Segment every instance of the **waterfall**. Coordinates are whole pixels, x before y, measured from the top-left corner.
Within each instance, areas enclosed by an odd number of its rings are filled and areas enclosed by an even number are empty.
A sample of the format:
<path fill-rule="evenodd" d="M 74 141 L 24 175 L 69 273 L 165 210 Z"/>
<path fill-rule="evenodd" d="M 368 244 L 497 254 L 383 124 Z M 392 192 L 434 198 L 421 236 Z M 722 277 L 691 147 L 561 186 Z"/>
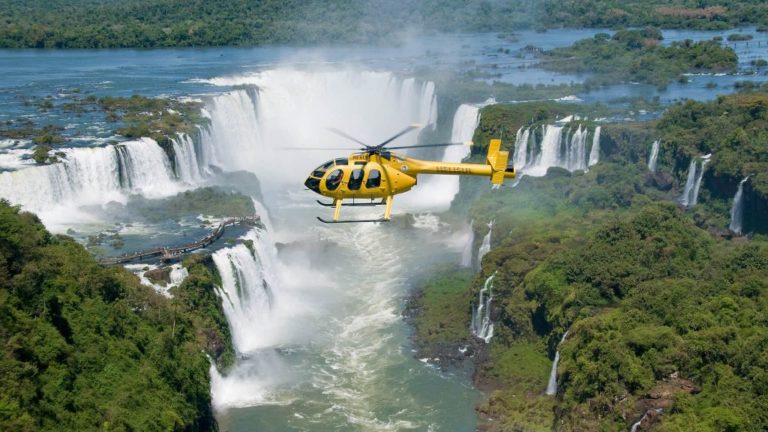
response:
<path fill-rule="evenodd" d="M 171 266 L 171 271 L 169 275 L 170 281 L 170 285 L 175 286 L 179 286 L 189 274 L 187 269 L 180 264 L 175 264 Z"/>
<path fill-rule="evenodd" d="M 492 221 L 487 224 L 489 229 L 487 234 L 485 235 L 479 248 L 478 247 L 476 267 L 480 269 L 482 262 L 482 258 L 490 251 L 491 247 L 491 237 L 492 233 L 493 221 Z"/>
<path fill-rule="evenodd" d="M 202 178 L 200 159 L 193 140 L 188 134 L 178 134 L 176 138 L 172 141 L 174 152 L 176 173 L 179 180 L 191 184 L 199 183 Z"/>
<path fill-rule="evenodd" d="M 525 129 L 521 127 L 517 132 L 513 157 L 513 165 L 518 172 L 522 172 L 528 164 L 528 148 L 530 137 L 530 129 Z"/>
<path fill-rule="evenodd" d="M 648 414 L 652 411 L 648 410 L 641 418 L 641 419 L 634 423 L 631 427 L 630 432 L 637 432 L 638 429 L 642 423 L 644 421 L 648 418 Z M 661 408 L 656 408 L 653 412 L 657 413 L 655 414 L 660 414 L 664 410 Z"/>
<path fill-rule="evenodd" d="M 531 175 L 545 175 L 547 168 L 560 165 L 561 156 L 561 142 L 563 126 L 547 125 L 544 128 L 544 133 L 540 147 L 540 152 L 536 160 L 536 166 L 531 168 L 530 170 L 526 170 L 526 174 Z"/>
<path fill-rule="evenodd" d="M 534 176 L 544 176 L 550 167 L 560 167 L 572 172 L 577 171 L 586 171 L 588 167 L 596 164 L 599 160 L 599 144 L 601 127 L 597 126 L 594 131 L 590 152 L 587 155 L 587 140 L 589 132 L 586 127 L 579 125 L 574 129 L 558 124 L 554 125 L 543 125 L 541 131 L 542 137 L 541 142 L 537 144 L 531 137 L 531 128 L 520 128 L 517 132 L 512 160 L 517 171 L 522 174 Z"/>
<path fill-rule="evenodd" d="M 165 153 L 153 139 L 144 138 L 103 147 L 61 149 L 63 162 L 42 166 L 34 166 L 16 171 L 0 173 L 0 196 L 31 211 L 39 213 L 46 224 L 66 216 L 65 212 L 53 210 L 55 205 L 74 206 L 104 204 L 110 201 L 125 202 L 127 193 L 141 194 L 150 198 L 171 195 L 178 191 L 170 163 Z"/>
<path fill-rule="evenodd" d="M 660 142 L 659 140 L 655 140 L 652 145 L 650 156 L 648 162 L 648 167 L 650 171 L 655 173 L 657 169 L 657 161 L 659 152 Z"/>
<path fill-rule="evenodd" d="M 434 83 L 400 78 L 389 72 L 351 71 L 338 71 L 332 70 L 317 72 L 288 69 L 273 69 L 250 74 L 210 79 L 209 83 L 222 86 L 245 86 L 249 88 L 226 91 L 207 100 L 205 109 L 211 125 L 201 131 L 201 147 L 209 162 L 227 171 L 242 170 L 258 173 L 268 189 L 283 190 L 288 185 L 293 185 L 323 161 L 354 152 L 358 145 L 331 132 L 328 128 L 338 128 L 364 142 L 377 144 L 411 123 L 420 123 L 434 129 L 437 116 L 437 105 Z M 298 147 L 317 147 L 310 157 L 305 154 L 297 158 L 293 152 L 280 151 L 281 147 Z M 416 142 L 419 133 L 411 133 L 395 142 L 404 145 Z M 349 152 L 334 150 L 320 150 L 325 147 L 349 147 Z M 471 112 L 470 108 L 463 108 L 463 112 Z"/>
<path fill-rule="evenodd" d="M 698 197 L 704 172 L 705 171 L 705 167 L 708 163 L 711 155 L 707 155 L 702 158 L 701 164 L 695 184 L 693 190 L 692 196 L 692 200 L 689 206 L 695 206 L 698 201 Z"/>
<path fill-rule="evenodd" d="M 477 303 L 473 309 L 472 318 L 470 328 L 472 334 L 477 337 L 484 340 L 488 344 L 493 336 L 494 327 L 491 321 L 491 304 L 493 297 L 492 291 L 494 279 L 496 272 L 487 278 L 482 289 L 480 290 Z"/>
<path fill-rule="evenodd" d="M 689 168 L 686 183 L 683 194 L 679 199 L 680 204 L 688 208 L 695 206 L 697 204 L 699 192 L 705 167 L 709 161 L 711 154 L 700 157 L 700 161 L 694 158 L 691 162 Z"/>
<path fill-rule="evenodd" d="M 222 281 L 219 293 L 222 298 L 223 309 L 228 321 L 234 345 L 238 353 L 245 354 L 270 345 L 270 337 L 267 331 L 275 299 L 272 289 L 276 284 L 274 278 L 273 261 L 276 256 L 273 245 L 265 240 L 266 232 L 255 228 L 244 237 L 252 241 L 253 251 L 243 244 L 219 250 L 212 257 Z"/>
<path fill-rule="evenodd" d="M 593 137 L 592 146 L 590 152 L 588 166 L 593 166 L 599 162 L 600 148 L 600 144 L 601 126 L 596 126 Z"/>
<path fill-rule="evenodd" d="M 465 244 L 461 257 L 460 265 L 467 268 L 472 266 L 473 249 L 474 239 L 474 231 L 473 227 L 474 223 L 474 220 L 470 221 L 468 237 Z"/>
<path fill-rule="evenodd" d="M 426 210 L 437 211 L 443 211 L 448 209 L 455 195 L 460 191 L 460 176 L 426 176 L 419 179 L 419 186 L 410 193 L 398 198 L 398 206 L 413 211 L 422 211 Z M 454 114 L 452 127 L 451 142 L 464 142 L 471 141 L 479 121 L 479 108 L 473 105 L 461 104 Z M 470 154 L 472 148 L 462 145 L 445 147 L 441 160 L 447 162 L 460 162 Z"/>
<path fill-rule="evenodd" d="M 738 187 L 731 210 L 731 220 L 729 225 L 729 229 L 736 234 L 742 234 L 743 226 L 743 186 L 750 176 L 746 177 L 739 183 Z"/>
<path fill-rule="evenodd" d="M 559 350 L 556 350 L 555 358 L 554 358 L 547 387 L 545 393 L 547 395 L 552 396 L 557 393 L 557 368 L 560 358 L 560 354 Z M 558 345 L 558 346 L 564 342 L 568 334 L 567 330 L 563 335 Z"/>

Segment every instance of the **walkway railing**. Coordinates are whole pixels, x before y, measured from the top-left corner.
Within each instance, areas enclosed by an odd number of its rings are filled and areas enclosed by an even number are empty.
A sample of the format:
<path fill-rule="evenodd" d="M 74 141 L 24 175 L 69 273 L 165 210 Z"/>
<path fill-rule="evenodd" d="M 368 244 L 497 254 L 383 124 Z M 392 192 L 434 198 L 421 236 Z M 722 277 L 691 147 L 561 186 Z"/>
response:
<path fill-rule="evenodd" d="M 239 217 L 226 219 L 218 225 L 216 229 L 206 236 L 194 242 L 174 247 L 163 247 L 148 249 L 121 255 L 104 258 L 100 261 L 102 265 L 117 265 L 143 261 L 150 258 L 160 257 L 160 261 L 172 261 L 189 252 L 207 247 L 219 239 L 224 233 L 227 227 L 241 224 L 254 225 L 260 221 L 260 216 L 249 216 L 247 217 Z"/>

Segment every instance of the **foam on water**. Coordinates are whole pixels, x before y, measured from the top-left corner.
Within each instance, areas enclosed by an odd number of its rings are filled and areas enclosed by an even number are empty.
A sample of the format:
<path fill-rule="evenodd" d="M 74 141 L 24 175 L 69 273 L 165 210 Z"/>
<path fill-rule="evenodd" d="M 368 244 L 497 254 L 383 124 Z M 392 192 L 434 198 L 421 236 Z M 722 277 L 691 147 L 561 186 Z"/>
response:
<path fill-rule="evenodd" d="M 0 173 L 0 196 L 39 215 L 49 229 L 55 230 L 61 223 L 89 221 L 93 219 L 77 209 L 86 205 L 102 205 L 112 201 L 125 203 L 128 194 L 139 194 L 151 198 L 173 195 L 180 190 L 172 172 L 170 163 L 165 153 L 154 140 L 147 138 L 104 147 L 56 149 L 64 154 L 62 162 L 41 166 L 33 166 L 15 171 Z"/>

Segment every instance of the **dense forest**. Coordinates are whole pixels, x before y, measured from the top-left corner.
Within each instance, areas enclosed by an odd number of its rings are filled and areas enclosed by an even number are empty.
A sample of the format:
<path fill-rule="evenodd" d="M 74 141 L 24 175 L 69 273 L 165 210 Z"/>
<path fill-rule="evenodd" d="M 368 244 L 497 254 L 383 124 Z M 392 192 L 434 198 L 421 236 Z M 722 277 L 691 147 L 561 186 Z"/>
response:
<path fill-rule="evenodd" d="M 416 339 L 424 356 L 437 356 L 456 361 L 458 347 L 469 345 L 476 365 L 475 382 L 490 395 L 478 408 L 485 431 L 536 430 L 627 430 L 647 413 L 643 430 L 676 431 L 760 431 L 768 428 L 765 353 L 768 340 L 768 238 L 759 234 L 733 238 L 726 230 L 729 208 L 739 180 L 746 171 L 764 172 L 768 148 L 760 133 L 766 97 L 747 93 L 706 103 L 690 102 L 674 106 L 657 122 L 603 126 L 602 161 L 583 174 L 553 168 L 545 178 L 524 178 L 516 188 L 489 193 L 465 180 L 460 200 L 470 202 L 469 217 L 475 220 L 476 244 L 487 232 L 486 222 L 493 220 L 492 249 L 483 259 L 480 273 L 438 271 L 434 279 L 427 282 L 417 302 Z M 484 109 L 475 141 L 523 126 L 547 123 L 568 112 L 568 105 L 549 103 L 490 106 Z M 471 308 L 488 277 L 494 274 L 492 318 L 497 327 L 489 345 L 460 332 L 470 326 Z M 687 210 L 676 204 L 691 156 L 712 151 L 712 164 L 705 175 L 700 205 Z M 555 351 L 561 352 L 558 373 L 559 390 L 555 396 L 544 395 Z M 664 141 L 659 171 L 653 173 L 645 166 L 651 141 Z M 756 209 L 768 202 L 761 180 L 756 180 L 749 193 Z M 752 220 L 750 231 L 767 233 L 766 218 Z M 733 138 L 749 135 L 749 146 Z"/>
<path fill-rule="evenodd" d="M 541 66 L 546 69 L 568 73 L 591 74 L 587 85 L 601 85 L 619 82 L 636 82 L 653 84 L 664 89 L 673 78 L 684 82 L 687 78 L 682 74 L 708 72 L 723 73 L 736 71 L 738 57 L 731 47 L 724 47 L 717 41 L 693 42 L 689 40 L 682 42 L 676 42 L 666 47 L 661 45 L 662 32 L 655 28 L 647 28 L 643 30 L 621 30 L 611 36 L 605 33 L 598 33 L 594 38 L 578 41 L 569 47 L 555 49 L 543 53 Z"/>
<path fill-rule="evenodd" d="M 498 1 L 493 0 L 449 1 L 423 0 L 405 0 L 390 2 L 380 0 L 282 1 L 276 0 L 202 1 L 165 0 L 155 1 L 144 0 L 108 1 L 82 0 L 24 1 L 0 0 L 0 48 L 93 48 L 124 47 L 249 46 L 280 43 L 357 42 L 379 41 L 415 31 L 511 31 L 536 28 L 541 30 L 553 27 L 594 27 L 598 28 L 648 25 L 679 28 L 720 29 L 749 24 L 758 25 L 768 22 L 768 6 L 759 0 L 703 1 L 641 1 L 591 0 L 587 1 L 531 0 Z"/>
<path fill-rule="evenodd" d="M 192 259 L 186 263 L 191 274 L 170 300 L 141 284 L 135 276 L 122 268 L 102 268 L 84 248 L 69 237 L 49 234 L 35 216 L 0 201 L 0 386 L 4 389 L 0 398 L 0 429 L 10 431 L 115 430 L 210 430 L 216 427 L 210 401 L 209 357 L 224 363 L 232 361 L 229 333 L 214 286 L 216 278 L 204 261 Z"/>

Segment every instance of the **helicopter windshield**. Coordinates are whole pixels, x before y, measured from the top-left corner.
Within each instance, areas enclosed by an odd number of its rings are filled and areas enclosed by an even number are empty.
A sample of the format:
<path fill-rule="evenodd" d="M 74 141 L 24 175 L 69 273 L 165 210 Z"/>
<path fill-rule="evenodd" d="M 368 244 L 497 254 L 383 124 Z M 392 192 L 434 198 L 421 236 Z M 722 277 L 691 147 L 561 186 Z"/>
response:
<path fill-rule="evenodd" d="M 328 169 L 334 165 L 334 161 L 332 160 L 325 163 L 318 167 L 313 171 L 312 176 L 317 177 L 322 177 Z"/>

